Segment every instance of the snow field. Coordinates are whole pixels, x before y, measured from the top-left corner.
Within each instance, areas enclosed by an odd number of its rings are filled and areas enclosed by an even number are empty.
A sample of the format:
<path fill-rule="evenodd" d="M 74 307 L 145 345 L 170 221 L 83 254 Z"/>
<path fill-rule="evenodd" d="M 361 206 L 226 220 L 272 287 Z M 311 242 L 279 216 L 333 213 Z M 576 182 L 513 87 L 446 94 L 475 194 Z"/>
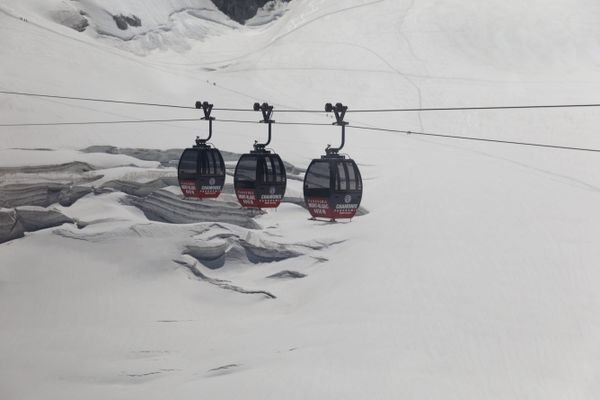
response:
<path fill-rule="evenodd" d="M 254 218 L 261 230 L 220 223 L 168 224 L 150 220 L 119 193 L 91 194 L 60 211 L 91 224 L 80 229 L 69 225 L 29 234 L 24 238 L 0 245 L 0 394 L 8 398 L 217 398 L 304 399 L 308 398 L 521 399 L 595 399 L 600 391 L 596 377 L 600 298 L 598 294 L 600 163 L 597 154 L 349 130 L 345 149 L 359 164 L 365 183 L 364 205 L 371 213 L 347 223 L 330 224 L 307 221 L 308 213 L 293 203 Z M 321 108 L 324 103 L 341 101 L 353 108 L 418 107 L 598 102 L 598 6 L 591 1 L 465 2 L 455 0 L 395 1 L 291 1 L 286 12 L 267 26 L 214 28 L 211 21 L 202 40 L 186 39 L 188 48 L 164 46 L 141 52 L 113 39 L 100 38 L 56 24 L 40 7 L 3 0 L 0 17 L 0 87 L 4 89 L 193 105 L 196 100 L 209 100 L 217 107 L 250 107 L 255 101 L 275 103 L 275 120 L 333 122 L 328 116 L 277 113 L 277 108 Z M 75 151 L 91 145 L 167 149 L 187 146 L 207 127 L 201 123 L 3 129 L 1 167 L 81 162 L 98 164 L 111 179 L 126 176 L 137 182 L 158 175 L 157 162 L 144 162 L 122 155 L 82 155 Z M 347 114 L 351 124 L 596 148 L 600 148 L 595 128 L 600 121 L 596 108 L 528 111 L 382 114 Z M 197 112 L 0 96 L 1 123 L 195 117 Z M 274 126 L 273 144 L 283 159 L 303 168 L 329 144 L 339 143 L 339 128 Z M 217 123 L 213 142 L 222 149 L 240 154 L 267 135 L 265 126 Z M 146 12 L 161 25 L 166 17 L 155 1 L 105 4 L 113 13 Z M 222 268 L 211 269 L 187 253 L 190 247 L 231 250 Z M 246 250 L 267 252 L 279 245 L 303 254 L 278 261 L 252 263 Z M 275 279 L 267 277 L 289 269 L 308 276 L 296 279 Z M 277 299 L 232 290 L 222 285 L 271 292 Z M 216 118 L 259 119 L 258 114 L 217 113 Z M 52 148 L 52 152 L 17 151 L 13 148 Z M 297 195 L 300 182 L 289 181 Z M 139 32 L 139 43 L 152 35 Z"/>

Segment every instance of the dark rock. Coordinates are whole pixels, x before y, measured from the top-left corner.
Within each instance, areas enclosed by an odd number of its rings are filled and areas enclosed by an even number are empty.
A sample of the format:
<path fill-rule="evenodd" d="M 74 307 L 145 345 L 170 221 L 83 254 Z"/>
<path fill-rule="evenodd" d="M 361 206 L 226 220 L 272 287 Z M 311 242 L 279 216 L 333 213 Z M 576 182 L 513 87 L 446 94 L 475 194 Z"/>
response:
<path fill-rule="evenodd" d="M 25 166 L 19 167 L 12 167 L 0 168 L 0 175 L 4 174 L 25 173 L 35 174 L 44 173 L 72 173 L 81 174 L 95 170 L 95 168 L 89 164 L 82 162 L 76 161 L 67 163 L 54 165 Z"/>
<path fill-rule="evenodd" d="M 235 202 L 228 202 L 220 200 L 187 200 L 179 196 L 164 190 L 158 190 L 145 197 L 129 196 L 126 200 L 128 204 L 135 206 L 144 212 L 145 215 L 149 220 L 170 223 L 180 224 L 204 222 L 220 222 L 227 223 L 251 229 L 258 229 L 259 225 L 252 218 L 265 212 L 255 209 L 246 209 L 242 208 Z"/>
<path fill-rule="evenodd" d="M 230 250 L 230 246 L 228 242 L 224 241 L 224 242 L 214 244 L 210 243 L 205 243 L 197 245 L 188 245 L 185 250 L 184 254 L 188 255 L 199 261 L 201 264 L 210 269 L 217 269 L 221 268 L 225 265 L 226 257 L 226 253 Z"/>
<path fill-rule="evenodd" d="M 271 0 L 213 0 L 213 2 L 219 9 L 233 20 L 242 24 L 247 20 L 255 16 L 258 10 Z M 288 3 L 289 0 L 282 0 Z"/>
<path fill-rule="evenodd" d="M 10 208 L 22 206 L 35 206 L 46 207 L 52 204 L 58 203 L 66 207 L 70 206 L 78 200 L 88 194 L 92 192 L 92 188 L 81 186 L 73 186 L 65 184 L 55 183 L 34 183 L 32 184 L 14 184 L 2 186 L 0 190 L 0 207 Z"/>
<path fill-rule="evenodd" d="M 94 146 L 91 146 L 81 150 L 79 151 L 86 153 L 96 153 L 115 154 L 119 154 L 119 150 L 118 148 L 114 146 L 104 145 L 98 145 Z"/>
<path fill-rule="evenodd" d="M 87 28 L 89 26 L 89 22 L 86 18 L 82 16 L 82 18 L 77 22 L 70 25 L 71 28 L 79 32 L 84 32 Z"/>
<path fill-rule="evenodd" d="M 262 263 L 267 263 L 281 261 L 291 258 L 299 257 L 303 254 L 290 248 L 285 245 L 274 243 L 262 243 L 259 245 L 254 244 L 242 239 L 239 244 L 246 250 L 246 255 L 249 261 L 255 264 Z"/>
<path fill-rule="evenodd" d="M 26 232 L 32 232 L 52 227 L 59 226 L 65 223 L 72 223 L 75 221 L 56 210 L 39 207 L 19 207 L 15 209 L 0 209 L 0 243 L 2 243 L 19 238 L 23 237 Z"/>
<path fill-rule="evenodd" d="M 20 238 L 24 236 L 25 230 L 22 224 L 19 220 L 15 209 L 0 209 L 0 244 L 14 239 Z"/>
<path fill-rule="evenodd" d="M 112 16 L 118 28 L 122 30 L 127 30 L 130 26 L 134 27 L 138 27 L 141 26 L 141 19 L 134 15 L 125 16 L 127 15 L 119 14 L 121 15 L 114 15 Z"/>
<path fill-rule="evenodd" d="M 26 232 L 33 232 L 39 230 L 57 226 L 67 223 L 73 223 L 73 220 L 56 210 L 39 207 L 20 207 L 16 209 L 17 216 Z"/>
<path fill-rule="evenodd" d="M 93 192 L 93 189 L 89 187 L 77 186 L 71 187 L 66 187 L 62 189 L 58 194 L 58 203 L 63 206 L 69 207 L 73 204 L 78 200 L 88 194 Z"/>
<path fill-rule="evenodd" d="M 145 197 L 158 190 L 170 186 L 178 186 L 178 181 L 176 177 L 164 177 L 152 181 L 143 183 L 117 180 L 107 182 L 101 186 L 100 190 L 110 189 L 110 191 L 120 191 L 127 194 L 139 197 Z"/>
<path fill-rule="evenodd" d="M 279 279 L 297 279 L 306 277 L 307 275 L 296 271 L 286 270 L 284 270 L 269 276 L 266 278 Z"/>

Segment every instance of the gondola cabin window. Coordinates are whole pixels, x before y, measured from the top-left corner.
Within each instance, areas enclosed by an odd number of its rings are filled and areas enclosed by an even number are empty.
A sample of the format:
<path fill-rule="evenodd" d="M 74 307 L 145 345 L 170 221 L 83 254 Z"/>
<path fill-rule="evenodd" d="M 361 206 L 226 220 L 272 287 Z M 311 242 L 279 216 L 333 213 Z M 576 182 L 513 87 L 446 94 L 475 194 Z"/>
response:
<path fill-rule="evenodd" d="M 311 167 L 307 173 L 306 180 L 306 188 L 311 189 L 329 189 L 330 185 L 330 166 L 328 160 L 323 162 L 317 162 Z"/>
<path fill-rule="evenodd" d="M 242 157 L 239 162 L 237 175 L 236 178 L 238 181 L 255 182 L 256 180 L 256 168 L 257 164 L 256 159 L 257 158 L 248 156 L 249 157 Z"/>

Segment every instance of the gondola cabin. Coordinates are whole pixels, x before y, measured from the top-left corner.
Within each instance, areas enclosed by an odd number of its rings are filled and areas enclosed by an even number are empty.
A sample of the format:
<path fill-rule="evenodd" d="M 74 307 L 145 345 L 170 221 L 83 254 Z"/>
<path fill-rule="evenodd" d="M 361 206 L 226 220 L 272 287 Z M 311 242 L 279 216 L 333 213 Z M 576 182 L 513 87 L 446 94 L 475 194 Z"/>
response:
<path fill-rule="evenodd" d="M 287 181 L 285 168 L 280 156 L 267 150 L 258 150 L 242 155 L 237 164 L 234 176 L 234 187 L 236 195 L 241 206 L 247 208 L 275 208 L 279 206 L 285 194 Z"/>
<path fill-rule="evenodd" d="M 225 181 L 225 166 L 223 158 L 219 150 L 204 143 L 200 143 L 194 147 L 185 149 L 180 159 L 178 167 L 178 179 L 181 190 L 185 197 L 203 199 L 218 197 L 223 189 Z"/>
<path fill-rule="evenodd" d="M 358 167 L 354 161 L 336 154 L 323 156 L 319 159 L 313 159 L 306 172 L 304 180 L 304 197 L 307 208 L 313 218 L 325 218 L 333 220 L 353 218 L 358 210 L 362 197 L 363 188 L 361 175 Z"/>
<path fill-rule="evenodd" d="M 304 197 L 307 208 L 313 219 L 320 218 L 327 218 L 333 221 L 337 219 L 352 219 L 358 211 L 362 197 L 363 187 L 361 175 L 357 165 L 353 160 L 347 158 L 339 153 L 345 145 L 345 128 L 348 124 L 344 119 L 348 107 L 338 102 L 335 106 L 328 102 L 325 106 L 325 111 L 334 113 L 336 120 L 335 124 L 341 127 L 342 138 L 341 145 L 335 148 L 328 145 L 325 150 L 326 154 L 319 159 L 313 159 L 305 174 L 304 183 Z"/>

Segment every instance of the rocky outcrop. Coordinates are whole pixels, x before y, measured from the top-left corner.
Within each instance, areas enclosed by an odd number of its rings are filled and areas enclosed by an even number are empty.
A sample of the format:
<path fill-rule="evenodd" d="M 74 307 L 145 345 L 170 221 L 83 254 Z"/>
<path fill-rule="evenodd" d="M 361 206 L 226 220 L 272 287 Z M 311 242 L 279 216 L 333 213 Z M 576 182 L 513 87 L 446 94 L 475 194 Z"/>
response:
<path fill-rule="evenodd" d="M 246 209 L 242 208 L 235 202 L 228 202 L 220 200 L 187 200 L 179 196 L 164 190 L 158 190 L 145 197 L 129 196 L 126 201 L 131 205 L 135 206 L 144 212 L 145 216 L 150 220 L 155 221 L 179 224 L 183 224 L 203 222 L 213 222 L 217 221 L 257 230 L 259 226 L 252 218 L 263 213 L 265 213 L 256 209 Z"/>
<path fill-rule="evenodd" d="M 0 209 L 0 243 L 23 237 L 26 232 L 32 232 L 52 227 L 59 226 L 66 223 L 73 223 L 74 221 L 57 210 L 40 207 L 18 207 L 11 209 Z"/>
<path fill-rule="evenodd" d="M 22 224 L 19 220 L 15 209 L 0 209 L 0 243 L 3 243 L 7 241 L 22 237 L 24 236 L 25 230 Z"/>
<path fill-rule="evenodd" d="M 298 279 L 306 277 L 307 275 L 296 271 L 286 270 L 267 276 L 267 278 L 274 279 Z"/>
<path fill-rule="evenodd" d="M 119 148 L 114 146 L 100 145 L 95 146 L 91 146 L 81 150 L 81 152 L 88 153 L 101 153 L 117 155 L 118 154 L 127 155 L 145 161 L 156 161 L 161 163 L 162 165 L 167 166 L 172 165 L 174 161 L 178 161 L 184 149 L 170 149 L 164 150 L 136 148 Z"/>
<path fill-rule="evenodd" d="M 46 207 L 52 204 L 58 203 L 64 206 L 70 206 L 82 197 L 92 192 L 92 188 L 81 186 L 73 186 L 65 184 L 53 183 L 34 183 L 30 184 L 13 184 L 0 187 L 0 207 L 11 208 L 28 205 L 29 206 L 35 206 Z"/>
<path fill-rule="evenodd" d="M 176 177 L 164 177 L 148 182 L 137 182 L 117 180 L 107 182 L 100 187 L 99 192 L 110 191 L 119 191 L 134 196 L 141 197 L 145 197 L 158 190 L 170 186 L 178 186 L 178 181 Z"/>
<path fill-rule="evenodd" d="M 11 167 L 4 167 L 0 168 L 0 175 L 20 173 L 27 174 L 39 174 L 62 173 L 82 174 L 96 169 L 92 166 L 84 162 L 76 161 L 61 164 L 29 166 Z"/>
<path fill-rule="evenodd" d="M 134 15 L 125 15 L 121 14 L 119 15 L 114 15 L 112 16 L 118 28 L 122 30 L 128 30 L 129 26 L 136 27 L 141 27 L 141 19 Z"/>
<path fill-rule="evenodd" d="M 255 16 L 258 10 L 273 0 L 213 0 L 213 3 L 224 13 L 234 20 L 242 24 L 247 20 Z M 280 0 L 284 2 L 288 2 L 291 0 Z"/>

